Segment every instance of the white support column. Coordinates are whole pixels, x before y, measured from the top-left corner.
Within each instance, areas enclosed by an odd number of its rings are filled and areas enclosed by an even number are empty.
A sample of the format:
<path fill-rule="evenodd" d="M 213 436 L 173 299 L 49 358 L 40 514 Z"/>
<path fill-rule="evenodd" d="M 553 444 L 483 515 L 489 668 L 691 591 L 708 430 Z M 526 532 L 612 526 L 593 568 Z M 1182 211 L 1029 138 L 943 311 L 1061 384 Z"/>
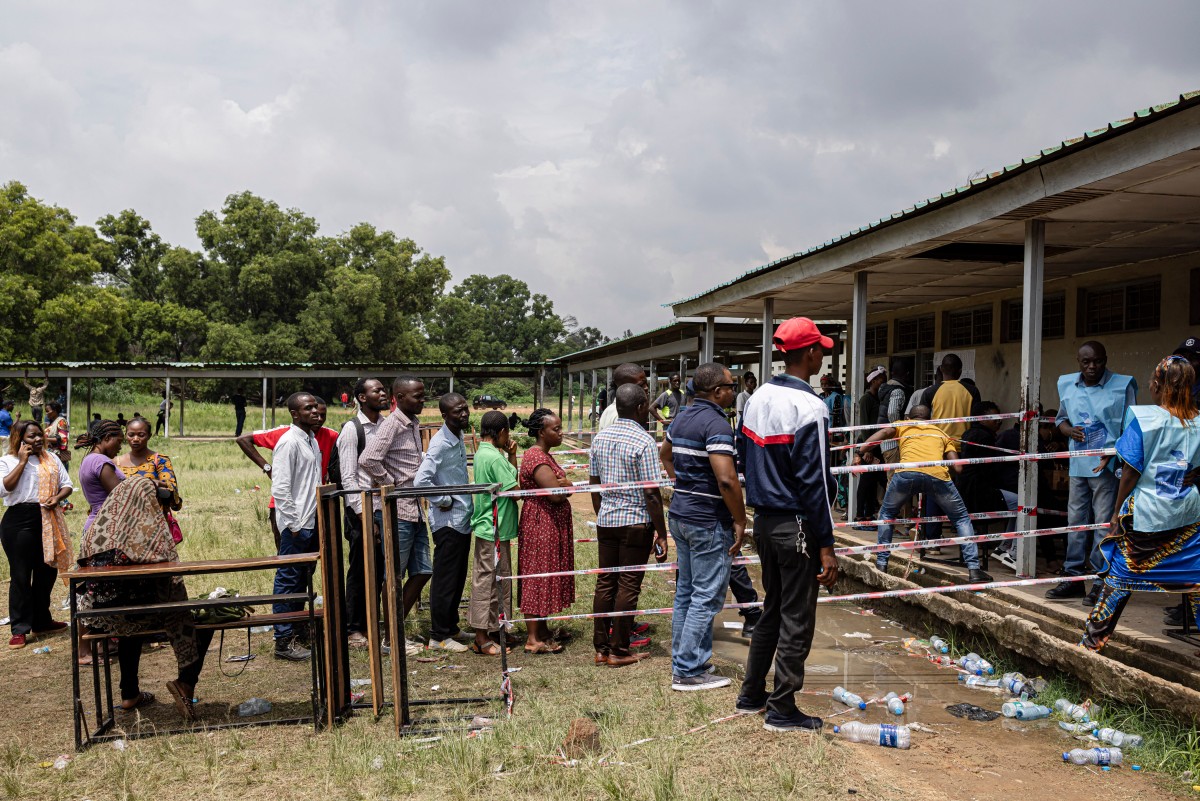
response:
<path fill-rule="evenodd" d="M 66 379 L 66 393 L 65 397 L 66 401 L 66 407 L 63 411 L 69 428 L 71 424 L 72 387 L 72 379 L 69 374 Z M 84 428 L 86 428 L 91 419 L 85 420 Z"/>
<path fill-rule="evenodd" d="M 1040 377 L 1042 366 L 1042 323 L 1045 237 L 1045 224 L 1043 220 L 1034 219 L 1026 221 L 1023 279 L 1021 359 L 1021 411 L 1036 410 L 1040 403 Z M 1026 531 L 1037 527 L 1037 517 L 1026 511 L 1037 507 L 1037 462 L 1021 460 L 1018 464 L 1018 512 L 1016 530 Z M 1036 577 L 1036 539 L 1018 539 L 1016 543 L 1016 573 L 1020 576 Z M 1039 447 L 1038 422 L 1036 418 L 1021 421 L 1022 440 L 1025 452 L 1036 453 Z"/>
<path fill-rule="evenodd" d="M 267 378 L 264 376 L 262 380 L 262 391 L 261 424 L 260 429 L 265 430 L 267 426 L 267 410 L 268 388 Z"/>
<path fill-rule="evenodd" d="M 762 351 L 760 359 L 759 374 L 758 378 L 760 386 L 769 381 L 772 375 L 774 316 L 774 298 L 763 298 L 762 331 Z"/>
<path fill-rule="evenodd" d="M 569 370 L 566 375 L 567 414 L 567 432 L 573 432 L 572 424 L 574 417 L 573 379 L 573 374 Z"/>
<path fill-rule="evenodd" d="M 595 433 L 599 415 L 597 384 L 597 369 L 591 370 L 591 401 L 589 405 L 591 412 L 589 416 L 592 432 Z"/>
<path fill-rule="evenodd" d="M 179 436 L 184 437 L 185 394 L 186 396 L 186 379 L 181 377 L 180 382 L 180 399 L 179 422 Z"/>
<path fill-rule="evenodd" d="M 163 430 L 164 438 L 169 439 L 170 433 L 170 415 L 171 405 L 170 401 L 171 395 L 171 380 L 169 376 L 165 380 L 165 384 L 164 399 L 165 403 L 164 410 L 164 425 Z"/>
<path fill-rule="evenodd" d="M 606 406 L 615 403 L 615 399 L 613 389 L 613 368 L 610 366 L 606 368 Z"/>
<path fill-rule="evenodd" d="M 715 325 L 715 318 L 711 316 L 706 318 L 705 328 L 703 353 L 701 359 L 702 363 L 712 362 L 715 357 L 715 340 L 716 336 Z"/>
<path fill-rule="evenodd" d="M 850 381 L 850 410 L 846 422 L 849 426 L 856 424 L 858 417 L 858 400 L 865 390 L 865 336 L 868 307 L 868 271 L 859 271 L 854 274 L 852 305 L 852 314 L 849 327 L 851 336 L 851 353 L 848 363 L 848 373 Z M 858 488 L 859 482 L 852 475 L 848 483 L 847 520 L 853 520 L 857 511 Z M 847 463 L 852 462 L 854 450 L 847 450 Z M 851 435 L 850 442 L 856 438 Z M 865 432 L 864 437 L 871 433 Z"/>
<path fill-rule="evenodd" d="M 454 390 L 454 386 L 455 378 L 453 372 L 449 378 L 449 385 L 448 392 L 453 394 Z"/>

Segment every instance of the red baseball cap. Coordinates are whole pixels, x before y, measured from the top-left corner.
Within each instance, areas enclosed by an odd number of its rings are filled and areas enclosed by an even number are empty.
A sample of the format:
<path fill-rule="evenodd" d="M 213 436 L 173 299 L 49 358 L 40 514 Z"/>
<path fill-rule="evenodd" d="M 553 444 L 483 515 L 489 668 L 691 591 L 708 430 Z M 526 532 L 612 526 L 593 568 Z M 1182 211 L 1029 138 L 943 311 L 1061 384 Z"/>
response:
<path fill-rule="evenodd" d="M 832 339 L 822 334 L 817 326 L 811 319 L 804 317 L 794 317 L 784 322 L 777 327 L 774 333 L 773 342 L 777 350 L 785 353 L 809 347 L 818 343 L 826 350 L 834 348 L 834 343 Z"/>

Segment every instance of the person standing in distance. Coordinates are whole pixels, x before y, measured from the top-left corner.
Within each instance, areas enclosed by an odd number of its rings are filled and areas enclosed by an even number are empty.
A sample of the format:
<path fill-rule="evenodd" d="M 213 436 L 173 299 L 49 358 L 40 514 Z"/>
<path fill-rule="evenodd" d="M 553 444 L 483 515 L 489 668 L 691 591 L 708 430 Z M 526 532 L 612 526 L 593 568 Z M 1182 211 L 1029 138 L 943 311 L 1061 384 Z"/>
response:
<path fill-rule="evenodd" d="M 816 604 L 819 585 L 832 586 L 838 578 L 838 563 L 834 554 L 832 506 L 835 486 L 830 470 L 829 411 L 810 385 L 811 376 L 819 371 L 825 354 L 835 344 L 809 318 L 796 317 L 779 325 L 772 342 L 784 355 L 785 371 L 760 387 L 747 404 L 743 430 L 747 504 L 755 508 L 755 535 L 765 595 L 763 613 L 751 639 L 746 674 L 735 706 L 742 712 L 766 711 L 764 729 L 775 732 L 821 729 L 823 720 L 800 712 L 794 697 L 803 686 L 804 666 L 815 631 Z M 773 663 L 775 672 L 774 690 L 768 697 L 765 678 Z"/>

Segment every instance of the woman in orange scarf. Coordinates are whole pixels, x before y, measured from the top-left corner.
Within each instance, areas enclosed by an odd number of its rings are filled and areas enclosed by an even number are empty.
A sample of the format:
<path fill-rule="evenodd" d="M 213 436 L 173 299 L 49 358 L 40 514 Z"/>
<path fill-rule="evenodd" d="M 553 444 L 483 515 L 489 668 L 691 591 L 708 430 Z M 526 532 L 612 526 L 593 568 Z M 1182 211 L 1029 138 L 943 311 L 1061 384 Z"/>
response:
<path fill-rule="evenodd" d="M 64 630 L 69 624 L 53 620 L 50 611 L 50 593 L 58 571 L 70 569 L 72 563 L 68 533 L 59 503 L 71 494 L 73 487 L 66 469 L 57 456 L 46 452 L 42 426 L 31 420 L 18 422 L 11 431 L 7 456 L 0 457 L 0 495 L 6 508 L 0 527 L 0 541 L 10 566 L 9 610 L 12 636 L 8 646 L 13 649 L 23 648 L 35 635 Z"/>

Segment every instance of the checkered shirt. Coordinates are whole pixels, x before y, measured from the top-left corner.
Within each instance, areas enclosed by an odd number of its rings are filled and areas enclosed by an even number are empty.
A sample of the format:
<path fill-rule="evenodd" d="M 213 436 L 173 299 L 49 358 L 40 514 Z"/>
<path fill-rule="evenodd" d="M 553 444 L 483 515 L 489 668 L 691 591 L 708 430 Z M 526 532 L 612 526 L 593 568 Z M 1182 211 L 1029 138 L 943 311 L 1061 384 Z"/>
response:
<path fill-rule="evenodd" d="M 591 445 L 590 475 L 599 479 L 601 484 L 660 480 L 661 470 L 656 442 L 641 426 L 631 420 L 620 418 L 597 435 Z M 602 491 L 600 511 L 597 517 L 597 526 L 609 528 L 650 523 L 651 519 L 647 509 L 643 489 Z"/>

